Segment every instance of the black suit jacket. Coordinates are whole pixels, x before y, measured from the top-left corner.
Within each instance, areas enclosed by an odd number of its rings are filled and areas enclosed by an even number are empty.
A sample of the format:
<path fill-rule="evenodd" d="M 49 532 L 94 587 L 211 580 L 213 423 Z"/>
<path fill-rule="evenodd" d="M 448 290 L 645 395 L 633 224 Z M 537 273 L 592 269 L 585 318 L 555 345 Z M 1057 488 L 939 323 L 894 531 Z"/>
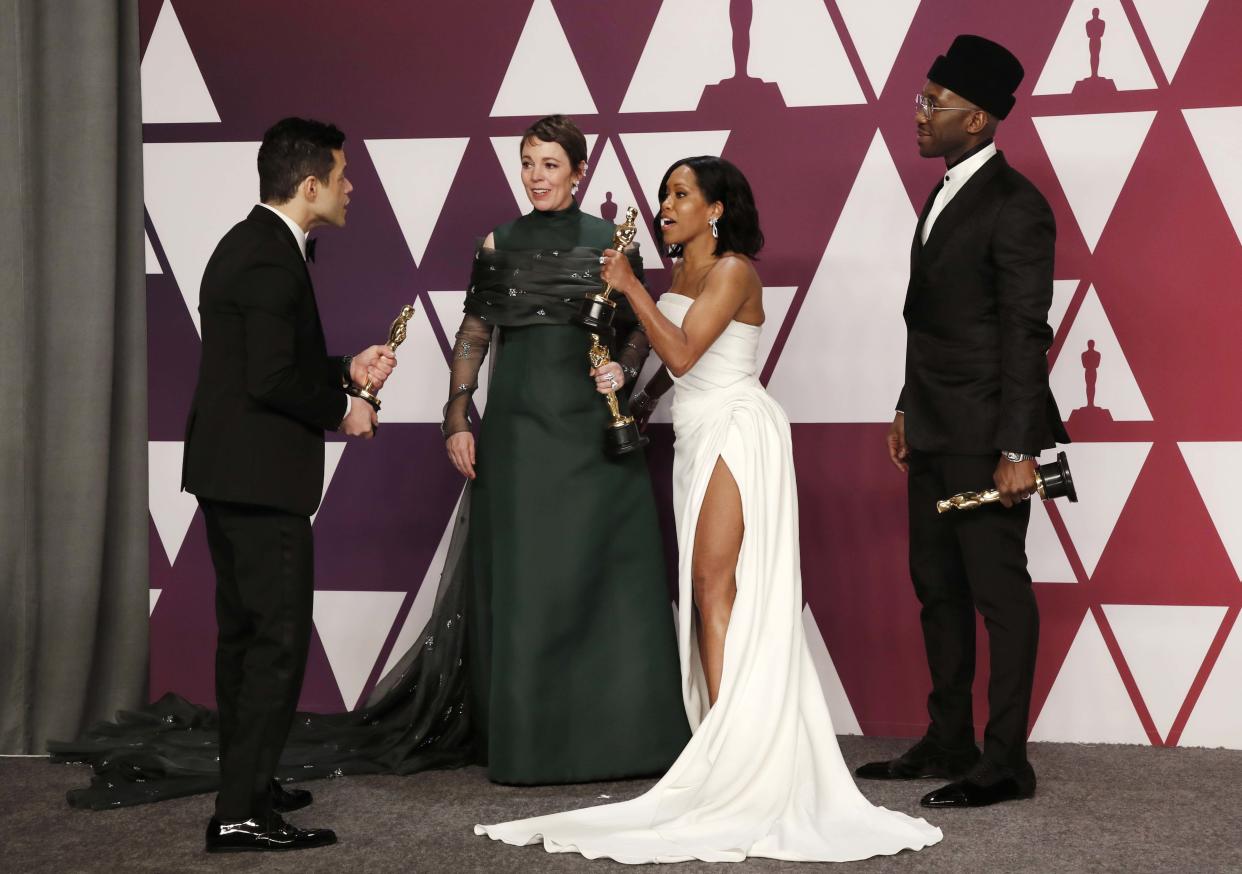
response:
<path fill-rule="evenodd" d="M 245 220 L 234 226 L 219 243 L 205 268 L 200 295 L 202 342 L 199 378 L 187 425 L 182 486 L 199 497 L 271 507 L 302 515 L 315 513 L 321 498 L 324 463 L 324 431 L 337 429 L 346 411 L 342 359 L 328 357 L 310 276 L 294 236 L 279 216 L 257 205 Z"/>
<path fill-rule="evenodd" d="M 1056 221 L 1044 196 L 998 153 L 974 173 L 937 217 L 926 244 L 921 243 L 922 228 L 939 187 L 929 197 L 916 228 L 911 255 L 910 279 L 903 313 L 907 327 L 905 382 L 896 408 L 904 412 L 907 444 L 917 450 L 961 454 L 984 454 L 1008 450 L 1033 454 L 1069 439 L 1048 385 L 1047 352 L 1054 336 L 1047 319 L 1052 297 Z"/>

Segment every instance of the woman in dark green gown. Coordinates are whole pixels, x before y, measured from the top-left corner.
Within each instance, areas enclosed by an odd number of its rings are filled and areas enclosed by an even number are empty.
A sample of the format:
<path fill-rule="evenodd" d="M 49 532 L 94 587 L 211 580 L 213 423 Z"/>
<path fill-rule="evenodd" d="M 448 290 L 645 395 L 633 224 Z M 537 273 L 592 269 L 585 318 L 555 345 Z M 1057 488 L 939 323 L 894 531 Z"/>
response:
<path fill-rule="evenodd" d="M 467 643 L 473 729 L 493 781 L 517 784 L 580 782 L 662 773 L 689 739 L 657 514 L 642 452 L 610 458 L 604 451 L 604 430 L 610 414 L 598 390 L 616 384 L 625 397 L 648 346 L 630 311 L 618 313 L 613 365 L 594 374 L 587 359 L 589 334 L 569 321 L 583 296 L 600 288 L 598 255 L 611 244 L 614 225 L 582 212 L 570 192 L 585 166 L 585 139 L 569 120 L 553 116 L 536 123 L 522 140 L 523 179 L 535 209 L 494 231 L 479 251 L 454 352 L 452 390 L 444 425 L 449 455 L 471 483 L 468 542 Z M 466 413 L 489 343 L 494 359 L 476 453 Z"/>

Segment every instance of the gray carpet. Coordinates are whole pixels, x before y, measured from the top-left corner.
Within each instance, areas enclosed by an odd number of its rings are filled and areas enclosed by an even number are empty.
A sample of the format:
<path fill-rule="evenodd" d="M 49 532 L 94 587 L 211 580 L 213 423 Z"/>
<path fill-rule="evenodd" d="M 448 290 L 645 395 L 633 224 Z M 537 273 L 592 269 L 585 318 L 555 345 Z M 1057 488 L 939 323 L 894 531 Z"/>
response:
<path fill-rule="evenodd" d="M 208 871 L 337 872 L 594 872 L 631 870 L 610 861 L 589 862 L 576 855 L 549 855 L 537 847 L 515 848 L 472 835 L 472 823 L 505 820 L 636 795 L 651 784 L 640 782 L 520 789 L 491 785 L 480 768 L 403 777 L 349 778 L 306 784 L 316 795 L 315 805 L 288 817 L 297 824 L 334 827 L 342 839 L 336 847 L 295 853 L 209 856 L 202 852 L 202 836 L 212 803 L 206 796 L 107 812 L 73 811 L 64 802 L 65 791 L 86 781 L 86 770 L 79 766 L 55 766 L 38 759 L 0 759 L 0 872 L 189 872 Z M 906 872 L 1242 872 L 1242 751 L 1057 744 L 1034 744 L 1030 753 L 1040 781 L 1036 799 L 975 810 L 940 812 L 927 818 L 945 831 L 945 841 L 928 850 L 854 863 L 864 873 Z M 921 816 L 918 797 L 938 784 L 927 781 L 902 784 L 863 782 L 860 787 L 873 802 Z M 842 738 L 843 751 L 850 765 L 899 753 L 909 742 L 870 738 Z M 805 864 L 750 859 L 739 870 L 759 872 L 809 870 Z M 672 869 L 676 874 L 734 868 L 685 862 Z"/>

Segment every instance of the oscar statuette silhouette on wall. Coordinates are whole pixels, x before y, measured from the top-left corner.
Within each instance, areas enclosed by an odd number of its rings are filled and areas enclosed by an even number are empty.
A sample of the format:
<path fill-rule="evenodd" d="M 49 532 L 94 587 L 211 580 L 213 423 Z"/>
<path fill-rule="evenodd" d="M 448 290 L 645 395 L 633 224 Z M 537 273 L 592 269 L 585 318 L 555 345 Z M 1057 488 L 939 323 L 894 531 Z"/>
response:
<path fill-rule="evenodd" d="M 1106 27 L 1106 21 L 1100 18 L 1100 9 L 1095 7 L 1092 11 L 1092 18 L 1087 21 L 1085 27 L 1088 40 L 1090 67 L 1090 75 L 1086 78 L 1077 81 L 1071 94 L 1082 96 L 1097 96 L 1115 94 L 1117 89 L 1112 79 L 1099 76 L 1099 70 L 1103 37 Z"/>
<path fill-rule="evenodd" d="M 1086 398 L 1086 406 L 1073 410 L 1067 422 L 1067 427 L 1075 432 L 1097 426 L 1111 424 L 1113 419 L 1108 409 L 1099 407 L 1095 405 L 1097 379 L 1103 356 L 1096 348 L 1095 340 L 1091 339 L 1087 344 L 1087 349 L 1081 354 L 1081 360 L 1084 371 Z"/>
<path fill-rule="evenodd" d="M 613 193 L 608 191 L 604 200 L 599 207 L 599 216 L 610 223 L 614 224 L 619 208 L 617 204 L 613 199 Z"/>
<path fill-rule="evenodd" d="M 734 61 L 734 75 L 704 89 L 697 108 L 698 111 L 712 111 L 733 110 L 740 104 L 747 104 L 750 113 L 769 107 L 784 110 L 784 99 L 777 84 L 749 76 L 747 71 L 750 52 L 750 34 L 753 17 L 753 0 L 730 0 L 730 20 Z"/>

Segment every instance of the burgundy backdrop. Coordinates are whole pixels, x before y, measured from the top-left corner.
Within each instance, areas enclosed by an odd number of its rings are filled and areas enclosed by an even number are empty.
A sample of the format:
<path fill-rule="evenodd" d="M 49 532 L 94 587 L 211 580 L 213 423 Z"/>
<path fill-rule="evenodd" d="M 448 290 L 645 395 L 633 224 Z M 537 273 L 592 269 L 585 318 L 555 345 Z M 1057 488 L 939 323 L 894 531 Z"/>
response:
<path fill-rule="evenodd" d="M 1230 504 L 1242 484 L 1241 354 L 1234 338 L 1242 317 L 1242 178 L 1230 158 L 1242 133 L 1242 80 L 1236 61 L 1242 10 L 1229 0 L 1092 2 L 997 0 L 753 0 L 675 0 L 406 3 L 317 0 L 141 0 L 149 265 L 152 619 L 150 691 L 213 700 L 213 581 L 203 525 L 190 497 L 176 493 L 180 445 L 199 358 L 195 307 L 201 267 L 221 233 L 255 200 L 254 149 L 266 126 L 289 113 L 333 121 L 344 130 L 354 195 L 347 229 L 323 231 L 313 275 L 331 349 L 344 354 L 381 340 L 401 304 L 414 300 L 420 315 L 390 389 L 392 414 L 373 443 L 335 445 L 324 503 L 317 517 L 317 627 L 301 706 L 322 711 L 355 706 L 418 629 L 420 588 L 437 580 L 437 550 L 461 487 L 435 425 L 447 385 L 447 354 L 477 238 L 517 214 L 515 138 L 535 116 L 566 110 L 595 138 L 583 207 L 596 213 L 606 197 L 651 216 L 654 182 L 674 157 L 720 149 L 753 183 L 768 242 L 758 268 L 770 292 L 765 380 L 794 420 L 808 626 L 839 730 L 916 736 L 924 728 L 927 675 L 905 557 L 904 482 L 887 461 L 883 439 L 900 384 L 905 260 L 916 216 L 942 167 L 916 155 L 912 100 L 932 59 L 960 32 L 982 33 L 1011 47 L 1028 71 L 997 145 L 1049 198 L 1058 219 L 1053 385 L 1076 442 L 1068 451 L 1083 501 L 1034 513 L 1031 560 L 1043 622 L 1032 722 L 1037 739 L 1242 746 L 1242 719 L 1234 702 L 1241 680 L 1242 512 Z M 668 525 L 671 429 L 657 423 L 649 462 Z M 1097 76 L 1091 76 L 1086 22 L 1096 6 L 1107 23 Z M 1094 405 L 1085 396 L 1087 339 L 1101 352 Z M 667 288 L 669 265 L 645 249 L 654 290 Z M 736 50 L 762 85 L 731 78 Z M 750 17 L 749 39 L 732 40 L 730 25 Z"/>

